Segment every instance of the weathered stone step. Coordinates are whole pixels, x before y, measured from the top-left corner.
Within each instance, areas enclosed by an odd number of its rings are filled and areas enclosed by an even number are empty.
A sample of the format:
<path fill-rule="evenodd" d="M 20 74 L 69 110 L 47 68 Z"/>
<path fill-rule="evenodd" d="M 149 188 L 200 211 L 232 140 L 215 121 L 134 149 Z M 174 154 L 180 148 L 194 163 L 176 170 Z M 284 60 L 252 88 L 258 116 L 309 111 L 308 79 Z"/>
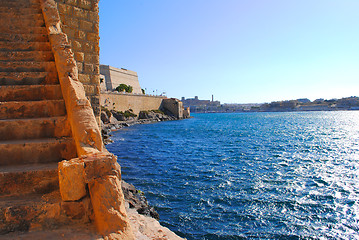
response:
<path fill-rule="evenodd" d="M 13 196 L 24 195 L 34 193 L 38 193 L 42 194 L 51 192 L 58 189 L 58 180 L 57 163 L 49 163 L 45 164 L 36 164 L 26 165 L 8 166 L 4 166 L 0 167 L 0 196 Z"/>
<path fill-rule="evenodd" d="M 23 42 L 44 42 L 49 41 L 47 34 L 24 34 L 20 33 L 16 34 L 4 33 L 0 33 L 0 41 L 9 41 L 14 42 L 18 41 Z"/>
<path fill-rule="evenodd" d="M 0 25 L 0 32 L 7 33 L 12 33 L 19 34 L 23 33 L 30 34 L 46 34 L 46 28 L 44 27 L 28 27 L 20 28 L 16 26 L 6 25 Z"/>
<path fill-rule="evenodd" d="M 16 42 L 0 41 L 0 51 L 51 51 L 51 46 L 49 42 Z"/>
<path fill-rule="evenodd" d="M 33 139 L 48 138 L 52 138 L 71 137 L 71 129 L 67 120 L 68 119 L 65 116 L 61 117 L 44 118 L 28 119 L 18 119 L 0 120 L 0 141 L 10 140 Z"/>
<path fill-rule="evenodd" d="M 13 12 L 19 14 L 27 15 L 32 14 L 42 14 L 42 11 L 40 7 L 24 7 L 16 8 L 12 7 L 12 8 L 1 6 L 0 9 L 0 13 L 6 13 Z"/>
<path fill-rule="evenodd" d="M 71 159 L 76 157 L 76 150 L 74 142 L 72 138 L 62 138 L 58 139 L 52 138 L 47 138 L 43 139 L 20 140 L 10 141 L 0 141 L 0 149 L 1 155 L 0 162 L 0 166 L 11 165 L 30 164 L 34 164 L 56 162 L 62 161 L 64 159 Z"/>
<path fill-rule="evenodd" d="M 38 0 L 5 0 L 1 0 L 0 3 L 0 7 L 6 7 L 13 8 L 22 7 L 39 8 L 40 6 L 40 4 Z"/>
<path fill-rule="evenodd" d="M 0 197 L 0 219 L 2 220 L 0 224 L 0 235 L 12 232 L 26 232 L 31 230 L 31 226 L 35 224 L 36 222 L 40 222 L 42 218 L 46 217 L 46 214 L 51 210 L 56 212 L 56 208 L 60 208 L 60 201 L 58 198 L 54 200 L 51 199 L 47 201 L 43 199 L 41 194 L 30 194 L 25 196 Z M 13 238 L 17 240 L 17 237 Z M 55 205 L 53 204 L 58 203 Z"/>
<path fill-rule="evenodd" d="M 0 72 L 0 85 L 30 85 L 51 84 L 57 84 L 58 82 L 58 77 L 57 72 Z"/>
<path fill-rule="evenodd" d="M 54 57 L 52 52 L 50 51 L 11 51 L 13 52 L 5 51 L 0 51 L 0 60 L 17 61 L 41 61 L 39 62 L 46 61 L 54 61 Z"/>
<path fill-rule="evenodd" d="M 2 60 L 4 61 L 0 61 L 0 72 L 55 72 L 57 71 L 56 67 L 55 62 L 51 61 L 45 62 L 23 61 L 6 61 Z"/>
<path fill-rule="evenodd" d="M 8 102 L 0 102 L 0 119 L 17 119 L 38 118 L 64 116 L 65 116 L 66 112 L 64 100 L 46 100 L 42 101 L 38 101 Z"/>
<path fill-rule="evenodd" d="M 7 234 L 3 234 L 0 238 L 0 240 L 25 240 L 32 239 L 36 240 L 41 239 L 62 240 L 66 239 L 71 240 L 79 239 L 84 240 L 88 240 L 103 239 L 103 237 L 96 232 L 96 229 L 93 223 L 87 223 L 81 224 L 77 223 L 75 224 L 71 224 L 70 225 L 68 221 L 65 226 L 48 229 L 30 229 L 30 231 L 24 232 L 25 231 L 17 232 L 11 232 Z M 150 238 L 144 237 L 143 239 L 148 239 Z M 160 238 L 163 239 L 165 238 Z"/>
<path fill-rule="evenodd" d="M 30 27 L 44 27 L 45 25 L 44 19 L 42 13 L 30 14 L 24 14 L 20 12 L 12 11 L 8 11 L 10 12 L 0 12 L 0 17 L 2 20 L 2 24 L 6 26 L 0 26 L 3 27 L 16 26 L 21 28 Z"/>
<path fill-rule="evenodd" d="M 4 86 L 0 86 L 0 102 L 11 101 L 29 101 L 52 100 L 58 100 L 63 99 L 60 85 L 58 84 L 56 85 L 18 85 Z"/>

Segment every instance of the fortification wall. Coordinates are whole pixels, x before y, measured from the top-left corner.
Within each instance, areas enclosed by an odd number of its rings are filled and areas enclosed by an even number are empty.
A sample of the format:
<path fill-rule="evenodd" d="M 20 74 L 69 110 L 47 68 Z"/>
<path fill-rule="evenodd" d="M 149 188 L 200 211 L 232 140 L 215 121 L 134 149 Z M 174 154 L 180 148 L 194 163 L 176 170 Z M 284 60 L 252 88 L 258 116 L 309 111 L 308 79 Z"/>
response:
<path fill-rule="evenodd" d="M 183 103 L 177 99 L 173 98 L 168 98 L 170 99 L 164 99 L 161 106 L 162 108 L 167 110 L 171 112 L 176 118 L 181 119 L 182 119 L 184 115 L 183 114 Z"/>
<path fill-rule="evenodd" d="M 145 111 L 159 109 L 161 106 L 163 99 L 166 99 L 166 97 L 155 96 L 141 95 L 126 94 L 118 93 L 120 94 L 112 93 L 102 93 L 100 99 L 100 104 L 105 107 L 111 110 L 124 111 L 132 109 L 134 113 L 138 115 L 140 111 Z"/>
<path fill-rule="evenodd" d="M 72 50 L 73 50 L 79 73 L 79 80 L 83 83 L 86 94 L 90 101 L 97 121 L 100 122 L 100 104 L 99 97 L 100 93 L 99 70 L 99 23 L 98 4 L 99 0 L 56 0 L 62 24 L 62 31 L 67 34 Z"/>
<path fill-rule="evenodd" d="M 138 76 L 136 72 L 130 70 L 117 68 L 107 65 L 100 65 L 100 72 L 104 77 L 105 78 L 106 90 L 111 91 L 112 91 L 121 84 L 124 84 L 129 85 L 133 87 L 133 94 L 142 94 L 142 91 L 138 80 Z"/>

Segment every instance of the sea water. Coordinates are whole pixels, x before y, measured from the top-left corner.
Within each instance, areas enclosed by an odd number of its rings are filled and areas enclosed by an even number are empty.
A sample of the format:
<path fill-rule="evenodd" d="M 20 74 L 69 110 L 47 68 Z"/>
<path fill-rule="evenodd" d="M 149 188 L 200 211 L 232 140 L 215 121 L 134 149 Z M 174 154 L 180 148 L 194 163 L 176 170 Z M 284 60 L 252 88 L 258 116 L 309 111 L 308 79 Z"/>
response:
<path fill-rule="evenodd" d="M 197 114 L 191 119 L 133 126 L 116 132 L 112 138 L 115 142 L 106 147 L 117 156 L 122 168 L 123 179 L 133 184 L 145 193 L 148 200 L 158 211 L 161 224 L 171 229 L 179 235 L 188 239 L 359 239 L 359 111 L 341 112 L 250 113 L 218 114 Z"/>

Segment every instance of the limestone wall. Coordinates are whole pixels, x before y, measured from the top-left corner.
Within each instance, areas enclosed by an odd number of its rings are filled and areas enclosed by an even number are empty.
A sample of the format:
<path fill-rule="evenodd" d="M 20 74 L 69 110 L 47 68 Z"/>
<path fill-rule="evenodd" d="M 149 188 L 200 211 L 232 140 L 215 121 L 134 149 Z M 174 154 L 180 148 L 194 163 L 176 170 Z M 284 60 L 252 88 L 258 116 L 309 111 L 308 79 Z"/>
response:
<path fill-rule="evenodd" d="M 162 108 L 167 110 L 171 112 L 176 118 L 181 119 L 182 119 L 184 115 L 183 114 L 183 103 L 177 99 L 173 98 L 168 98 L 170 99 L 164 99 L 161 106 Z"/>
<path fill-rule="evenodd" d="M 79 73 L 79 80 L 83 83 L 86 93 L 86 95 L 89 99 L 93 108 L 96 118 L 99 122 L 100 111 L 99 96 L 100 93 L 99 88 L 100 83 L 99 80 L 99 26 L 98 3 L 99 0 L 56 0 L 62 24 L 62 31 L 67 34 L 72 50 L 73 50 Z"/>
<path fill-rule="evenodd" d="M 142 91 L 138 80 L 138 76 L 136 72 L 130 70 L 117 68 L 107 65 L 100 65 L 100 73 L 104 76 L 104 80 L 106 85 L 106 89 L 104 90 L 112 91 L 121 84 L 124 84 L 129 85 L 133 87 L 133 94 L 142 94 Z"/>
<path fill-rule="evenodd" d="M 166 97 L 155 96 L 141 95 L 126 94 L 118 93 L 119 94 L 113 93 L 102 93 L 100 99 L 101 105 L 111 110 L 124 111 L 132 109 L 134 113 L 138 115 L 140 111 L 145 111 L 159 109 L 163 101 Z"/>

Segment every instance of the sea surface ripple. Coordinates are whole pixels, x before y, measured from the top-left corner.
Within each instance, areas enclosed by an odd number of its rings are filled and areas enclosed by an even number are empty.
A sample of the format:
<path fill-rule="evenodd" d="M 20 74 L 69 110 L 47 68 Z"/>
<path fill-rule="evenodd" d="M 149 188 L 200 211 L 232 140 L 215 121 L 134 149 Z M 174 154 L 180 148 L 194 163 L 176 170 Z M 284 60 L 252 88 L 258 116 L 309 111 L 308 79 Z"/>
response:
<path fill-rule="evenodd" d="M 359 111 L 342 112 L 253 113 L 223 114 L 196 114 L 192 119 L 134 126 L 116 132 L 112 138 L 115 142 L 106 147 L 117 156 L 122 168 L 123 179 L 133 184 L 145 193 L 148 200 L 159 212 L 162 224 L 186 239 L 359 239 Z"/>

